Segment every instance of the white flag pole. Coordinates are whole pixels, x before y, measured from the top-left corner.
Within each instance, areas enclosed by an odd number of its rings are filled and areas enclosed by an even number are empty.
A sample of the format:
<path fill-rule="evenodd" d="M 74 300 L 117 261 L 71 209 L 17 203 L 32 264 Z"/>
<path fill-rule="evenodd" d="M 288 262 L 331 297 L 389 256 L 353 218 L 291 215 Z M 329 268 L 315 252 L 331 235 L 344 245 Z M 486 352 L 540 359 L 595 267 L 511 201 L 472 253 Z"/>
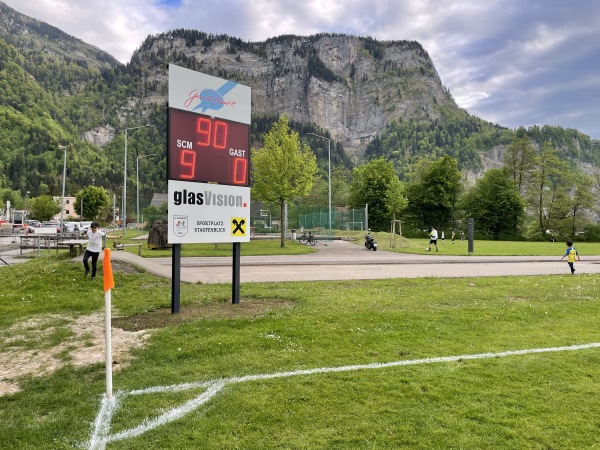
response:
<path fill-rule="evenodd" d="M 110 289 L 105 292 L 105 336 L 106 348 L 105 352 L 106 370 L 106 394 L 108 398 L 112 398 L 112 358 L 111 345 L 112 347 L 111 338 L 111 291 Z"/>

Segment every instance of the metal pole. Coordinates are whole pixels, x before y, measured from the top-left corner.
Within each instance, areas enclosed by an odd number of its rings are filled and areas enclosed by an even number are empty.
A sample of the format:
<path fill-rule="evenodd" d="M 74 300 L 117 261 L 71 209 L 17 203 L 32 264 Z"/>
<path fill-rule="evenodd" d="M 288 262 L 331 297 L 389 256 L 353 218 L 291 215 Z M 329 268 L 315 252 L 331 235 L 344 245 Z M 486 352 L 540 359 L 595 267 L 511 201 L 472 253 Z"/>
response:
<path fill-rule="evenodd" d="M 62 197 L 61 206 L 60 217 L 60 221 L 61 233 L 62 231 L 63 223 L 64 203 L 65 191 L 66 169 L 66 167 L 67 147 L 59 145 L 58 147 L 64 149 L 64 160 L 62 190 Z"/>
<path fill-rule="evenodd" d="M 137 197 L 136 202 L 136 235 L 139 231 L 139 160 L 140 156 L 139 155 L 136 159 L 136 193 Z"/>
<path fill-rule="evenodd" d="M 125 130 L 124 154 L 124 180 L 123 187 L 122 210 L 122 226 L 123 230 L 122 233 L 124 239 L 126 235 L 126 190 L 127 168 L 127 154 L 128 132 L 129 129 Z"/>
<path fill-rule="evenodd" d="M 25 220 L 23 221 L 24 225 L 28 222 L 25 221 L 28 219 L 29 215 L 29 199 L 30 191 L 26 191 L 26 205 Z"/>
<path fill-rule="evenodd" d="M 123 206 L 122 210 L 123 226 L 123 238 L 125 238 L 126 232 L 126 195 L 127 173 L 127 158 L 128 136 L 128 131 L 143 128 L 150 127 L 154 127 L 154 125 L 144 125 L 142 126 L 126 128 L 125 131 L 124 156 L 124 172 L 123 195 Z"/>
<path fill-rule="evenodd" d="M 331 186 L 331 158 L 330 139 L 326 139 L 328 140 L 328 196 L 329 218 L 329 237 L 332 238 L 332 209 Z"/>
<path fill-rule="evenodd" d="M 313 133 L 306 133 L 323 139 L 326 139 L 328 142 L 328 200 L 329 222 L 329 236 L 332 237 L 332 212 L 331 189 L 331 156 L 330 139 L 326 137 Z"/>
<path fill-rule="evenodd" d="M 139 217 L 140 219 L 139 210 L 140 210 L 139 205 L 139 159 L 142 158 L 153 156 L 157 155 L 155 154 L 150 154 L 148 155 L 141 155 L 137 156 L 136 161 L 136 176 L 137 198 L 136 220 L 136 231 L 139 231 Z"/>
<path fill-rule="evenodd" d="M 113 235 L 115 234 L 116 218 L 116 194 L 113 194 Z"/>

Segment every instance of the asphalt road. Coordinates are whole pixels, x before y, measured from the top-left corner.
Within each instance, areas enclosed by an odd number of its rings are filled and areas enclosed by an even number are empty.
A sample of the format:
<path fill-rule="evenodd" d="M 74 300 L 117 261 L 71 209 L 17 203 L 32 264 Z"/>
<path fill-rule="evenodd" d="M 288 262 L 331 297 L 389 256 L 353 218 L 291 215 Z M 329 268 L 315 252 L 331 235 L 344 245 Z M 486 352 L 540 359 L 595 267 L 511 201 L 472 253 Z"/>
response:
<path fill-rule="evenodd" d="M 391 252 L 366 250 L 363 246 L 343 241 L 334 241 L 316 244 L 316 253 L 306 255 L 266 256 L 241 256 L 240 282 L 263 282 L 329 280 L 382 279 L 391 278 L 507 276 L 528 275 L 569 274 L 569 269 L 565 260 L 561 261 L 562 247 L 557 247 L 557 257 L 510 257 L 446 256 L 441 253 L 425 253 L 421 255 L 410 255 Z M 232 257 L 184 257 L 181 262 L 181 282 L 230 283 L 232 279 Z M 113 261 L 122 261 L 135 265 L 159 276 L 172 277 L 171 258 L 141 258 L 129 252 L 113 251 L 111 257 Z M 585 273 L 600 273 L 600 256 L 583 256 L 575 265 L 577 271 L 575 275 Z"/>

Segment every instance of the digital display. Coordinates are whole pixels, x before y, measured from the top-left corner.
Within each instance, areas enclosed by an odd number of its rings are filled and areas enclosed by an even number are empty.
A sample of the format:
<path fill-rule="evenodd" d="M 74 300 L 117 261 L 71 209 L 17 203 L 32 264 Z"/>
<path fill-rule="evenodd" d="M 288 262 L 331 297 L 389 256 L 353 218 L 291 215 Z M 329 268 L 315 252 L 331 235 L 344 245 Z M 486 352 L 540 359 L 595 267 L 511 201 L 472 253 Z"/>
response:
<path fill-rule="evenodd" d="M 249 186 L 250 171 L 249 148 L 249 125 L 199 114 L 190 113 L 175 109 L 169 109 L 169 143 L 168 178 L 174 180 L 213 183 L 238 186 Z"/>

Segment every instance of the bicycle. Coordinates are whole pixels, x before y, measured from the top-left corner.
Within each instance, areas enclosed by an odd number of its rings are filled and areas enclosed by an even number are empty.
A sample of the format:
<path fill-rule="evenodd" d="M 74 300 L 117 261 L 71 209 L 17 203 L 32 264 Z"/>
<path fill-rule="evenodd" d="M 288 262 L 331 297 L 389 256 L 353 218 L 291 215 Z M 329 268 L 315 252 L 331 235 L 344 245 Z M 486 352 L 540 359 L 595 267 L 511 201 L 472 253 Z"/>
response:
<path fill-rule="evenodd" d="M 312 246 L 315 246 L 317 241 L 316 240 L 316 239 L 309 230 L 307 237 L 306 232 L 302 235 L 298 237 L 298 241 L 302 244 L 306 245 L 309 244 Z"/>

